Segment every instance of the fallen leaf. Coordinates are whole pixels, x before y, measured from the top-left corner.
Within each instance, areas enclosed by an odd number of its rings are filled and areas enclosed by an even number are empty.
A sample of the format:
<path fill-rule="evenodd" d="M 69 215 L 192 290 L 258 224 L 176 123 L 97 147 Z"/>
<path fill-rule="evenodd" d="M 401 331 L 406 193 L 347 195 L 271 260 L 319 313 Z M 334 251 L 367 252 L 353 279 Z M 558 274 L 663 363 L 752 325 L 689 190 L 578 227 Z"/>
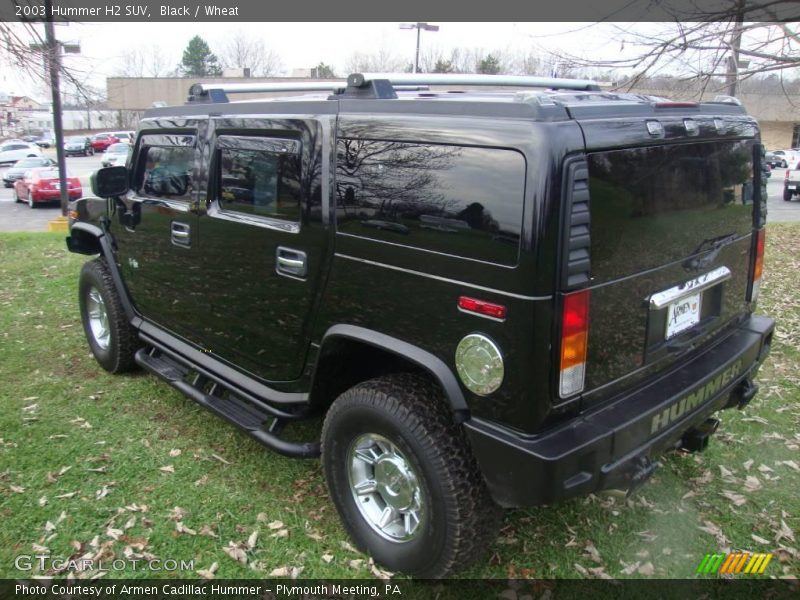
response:
<path fill-rule="evenodd" d="M 772 543 L 768 540 L 759 536 L 752 534 L 751 536 L 753 540 L 760 544 L 768 545 Z"/>
<path fill-rule="evenodd" d="M 656 573 L 653 564 L 650 562 L 648 562 L 643 565 L 637 569 L 637 572 L 642 575 L 648 576 L 652 576 Z"/>
<path fill-rule="evenodd" d="M 188 514 L 186 510 L 179 506 L 175 506 L 170 512 L 168 518 L 172 520 L 178 521 L 182 521 L 187 514 Z"/>
<path fill-rule="evenodd" d="M 358 549 L 357 551 L 349 542 L 345 541 L 341 541 L 340 544 L 342 548 L 350 552 L 357 553 L 358 553 Z"/>
<path fill-rule="evenodd" d="M 123 527 L 124 530 L 127 530 L 131 528 L 135 525 L 136 521 L 136 517 L 132 516 L 125 524 Z"/>
<path fill-rule="evenodd" d="M 50 550 L 47 547 L 34 543 L 33 542 L 31 546 L 33 551 L 38 553 L 41 554 L 50 554 Z"/>
<path fill-rule="evenodd" d="M 246 544 L 249 549 L 253 549 L 256 545 L 258 538 L 258 530 L 255 530 L 249 537 L 246 543 Z"/>
<path fill-rule="evenodd" d="M 169 453 L 169 456 L 172 457 L 176 457 L 180 455 L 182 451 L 179 449 L 171 449 Z"/>
<path fill-rule="evenodd" d="M 764 464 L 761 464 L 758 468 L 759 471 L 763 473 L 768 473 L 775 472 L 770 467 Z"/>
<path fill-rule="evenodd" d="M 109 527 L 106 531 L 106 535 L 111 538 L 115 540 L 118 540 L 120 536 L 124 533 L 122 530 Z"/>
<path fill-rule="evenodd" d="M 247 557 L 246 553 L 239 543 L 238 545 L 232 541 L 229 541 L 228 545 L 223 548 L 223 553 L 224 552 L 233 559 L 243 564 L 247 564 Z"/>
<path fill-rule="evenodd" d="M 18 493 L 22 493 L 26 492 L 24 487 L 14 485 L 10 485 L 9 488 L 12 492 Z"/>
<path fill-rule="evenodd" d="M 107 466 L 101 466 L 103 467 L 95 468 L 89 468 L 86 470 L 90 472 L 101 473 L 106 473 L 107 471 Z"/>
<path fill-rule="evenodd" d="M 47 497 L 45 496 L 43 496 L 39 498 L 38 502 L 39 506 L 43 507 L 44 506 L 48 503 Z"/>
<path fill-rule="evenodd" d="M 176 521 L 176 531 L 179 533 L 184 533 L 192 536 L 196 535 L 196 531 L 190 528 L 185 526 L 182 521 Z"/>
<path fill-rule="evenodd" d="M 104 485 L 101 489 L 96 491 L 96 499 L 99 500 L 105 497 L 109 494 L 110 490 L 109 491 L 108 486 Z"/>
<path fill-rule="evenodd" d="M 286 529 L 281 529 L 271 535 L 270 537 L 275 538 L 287 538 L 289 535 L 289 531 Z"/>
<path fill-rule="evenodd" d="M 167 465 L 159 468 L 160 472 L 169 473 L 174 473 L 175 471 L 173 465 Z"/>
<path fill-rule="evenodd" d="M 268 528 L 273 530 L 278 529 L 280 529 L 284 527 L 284 523 L 281 521 L 276 520 L 271 522 L 267 525 Z"/>
<path fill-rule="evenodd" d="M 750 459 L 743 463 L 745 470 L 749 471 L 752 466 L 754 462 L 754 460 L 752 459 Z"/>
<path fill-rule="evenodd" d="M 66 499 L 74 497 L 78 492 L 77 491 L 75 492 L 71 492 L 55 496 L 55 498 L 60 499 Z"/>
<path fill-rule="evenodd" d="M 626 563 L 620 559 L 620 564 L 622 564 L 625 568 L 620 572 L 625 575 L 630 575 L 635 572 L 640 567 L 640 562 L 638 561 L 631 563 Z"/>
<path fill-rule="evenodd" d="M 214 562 L 208 569 L 196 571 L 199 576 L 205 579 L 215 579 L 215 574 L 219 567 L 218 563 Z"/>
<path fill-rule="evenodd" d="M 202 477 L 194 482 L 194 486 L 197 487 L 201 486 L 206 484 L 208 480 L 208 475 L 203 475 Z"/>
<path fill-rule="evenodd" d="M 747 499 L 743 496 L 734 492 L 728 490 L 724 490 L 721 495 L 727 498 L 736 506 L 740 506 L 746 503 Z"/>
<path fill-rule="evenodd" d="M 754 491 L 760 489 L 762 485 L 759 479 L 753 476 L 747 476 L 745 480 L 744 487 L 749 491 Z"/>
<path fill-rule="evenodd" d="M 331 563 L 331 562 L 334 558 L 333 554 L 326 553 L 321 556 L 322 560 L 326 563 Z"/>
<path fill-rule="evenodd" d="M 794 533 L 788 526 L 782 518 L 781 522 L 781 526 L 777 532 L 775 539 L 776 543 L 783 539 L 787 539 L 793 542 L 795 541 L 795 537 Z"/>
<path fill-rule="evenodd" d="M 213 454 L 211 456 L 217 460 L 227 465 L 231 465 L 233 463 L 231 463 L 222 457 L 216 454 L 211 453 Z"/>
<path fill-rule="evenodd" d="M 44 528 L 46 532 L 50 532 L 55 531 L 56 527 L 52 522 L 48 520 L 45 525 Z"/>
<path fill-rule="evenodd" d="M 603 564 L 604 562 L 594 544 L 589 540 L 584 547 L 586 554 L 590 559 L 599 564 Z"/>
<path fill-rule="evenodd" d="M 784 460 L 786 461 L 781 461 L 781 464 L 788 466 L 794 470 L 800 472 L 800 465 L 798 465 L 795 461 L 791 460 Z"/>
<path fill-rule="evenodd" d="M 362 559 L 352 559 L 347 562 L 348 566 L 352 569 L 359 569 L 363 566 L 364 560 Z"/>
<path fill-rule="evenodd" d="M 257 516 L 257 521 L 262 522 L 266 522 L 268 519 L 268 517 L 266 513 L 260 512 Z"/>
<path fill-rule="evenodd" d="M 199 533 L 201 535 L 205 535 L 207 536 L 216 538 L 218 536 L 211 527 L 207 525 L 203 525 L 200 530 Z"/>

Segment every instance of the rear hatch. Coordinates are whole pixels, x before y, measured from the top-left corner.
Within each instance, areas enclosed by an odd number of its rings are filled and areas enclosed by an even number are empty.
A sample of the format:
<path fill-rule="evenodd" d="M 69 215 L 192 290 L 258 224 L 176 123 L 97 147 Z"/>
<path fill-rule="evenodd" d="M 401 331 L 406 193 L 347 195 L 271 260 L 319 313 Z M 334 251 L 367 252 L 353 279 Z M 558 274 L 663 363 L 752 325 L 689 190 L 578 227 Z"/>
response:
<path fill-rule="evenodd" d="M 755 122 L 746 117 L 736 119 L 668 114 L 656 119 L 620 119 L 613 124 L 618 146 L 609 145 L 608 123 L 601 124 L 596 120 L 580 121 L 587 147 L 583 170 L 589 205 L 590 259 L 588 338 L 583 408 L 596 404 L 675 364 L 688 354 L 724 335 L 748 310 L 747 298 L 752 258 L 754 215 L 754 153 L 757 142 Z"/>

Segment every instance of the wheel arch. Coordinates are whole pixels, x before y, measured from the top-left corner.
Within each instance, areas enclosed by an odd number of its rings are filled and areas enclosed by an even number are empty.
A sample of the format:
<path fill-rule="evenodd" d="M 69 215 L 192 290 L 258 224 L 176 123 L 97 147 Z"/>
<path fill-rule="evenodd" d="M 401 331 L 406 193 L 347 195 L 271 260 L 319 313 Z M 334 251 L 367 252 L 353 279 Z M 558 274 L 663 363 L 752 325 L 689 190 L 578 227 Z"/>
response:
<path fill-rule="evenodd" d="M 338 324 L 328 329 L 322 339 L 309 398 L 309 403 L 317 409 L 325 410 L 341 393 L 360 382 L 385 374 L 404 370 L 421 373 L 431 378 L 440 387 L 457 423 L 468 419 L 468 408 L 464 394 L 456 377 L 446 363 L 432 353 L 397 338 L 369 329 L 354 325 Z"/>

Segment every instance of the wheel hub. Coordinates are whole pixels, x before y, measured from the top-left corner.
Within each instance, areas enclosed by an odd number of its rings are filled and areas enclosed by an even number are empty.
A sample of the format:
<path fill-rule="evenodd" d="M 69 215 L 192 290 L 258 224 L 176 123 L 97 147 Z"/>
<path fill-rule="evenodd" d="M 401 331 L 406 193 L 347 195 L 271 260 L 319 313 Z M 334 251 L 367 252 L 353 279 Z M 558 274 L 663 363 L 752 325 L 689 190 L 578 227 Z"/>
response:
<path fill-rule="evenodd" d="M 363 434 L 352 443 L 348 455 L 349 481 L 354 501 L 364 519 L 371 528 L 383 538 L 396 542 L 408 542 L 418 534 L 425 515 L 422 487 L 412 465 L 394 443 L 379 434 Z"/>
<path fill-rule="evenodd" d="M 94 340 L 99 347 L 104 350 L 108 349 L 110 338 L 110 332 L 107 309 L 101 294 L 96 288 L 93 287 L 89 290 L 87 302 L 87 310 L 89 325 Z"/>

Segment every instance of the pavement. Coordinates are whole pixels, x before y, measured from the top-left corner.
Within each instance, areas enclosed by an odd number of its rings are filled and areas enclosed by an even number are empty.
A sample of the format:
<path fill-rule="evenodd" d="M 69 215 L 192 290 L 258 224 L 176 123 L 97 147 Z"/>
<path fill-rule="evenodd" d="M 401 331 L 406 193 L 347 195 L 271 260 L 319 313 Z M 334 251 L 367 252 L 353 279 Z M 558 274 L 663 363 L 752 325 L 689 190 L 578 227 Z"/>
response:
<path fill-rule="evenodd" d="M 42 204 L 31 210 L 26 204 L 15 203 L 12 199 L 12 189 L 0 186 L 0 232 L 29 231 L 47 231 L 47 222 L 61 215 L 58 204 Z M 778 168 L 768 182 L 768 222 L 800 222 L 800 199 L 795 197 L 789 202 L 784 201 L 782 197 L 783 186 L 782 171 Z M 88 157 L 66 157 L 67 171 L 71 176 L 77 176 L 81 181 L 84 195 L 91 195 L 89 179 L 92 172 L 101 167 L 100 154 Z M 55 159 L 55 150 L 51 148 L 44 151 L 44 155 Z M 0 167 L 1 176 L 7 167 Z"/>

